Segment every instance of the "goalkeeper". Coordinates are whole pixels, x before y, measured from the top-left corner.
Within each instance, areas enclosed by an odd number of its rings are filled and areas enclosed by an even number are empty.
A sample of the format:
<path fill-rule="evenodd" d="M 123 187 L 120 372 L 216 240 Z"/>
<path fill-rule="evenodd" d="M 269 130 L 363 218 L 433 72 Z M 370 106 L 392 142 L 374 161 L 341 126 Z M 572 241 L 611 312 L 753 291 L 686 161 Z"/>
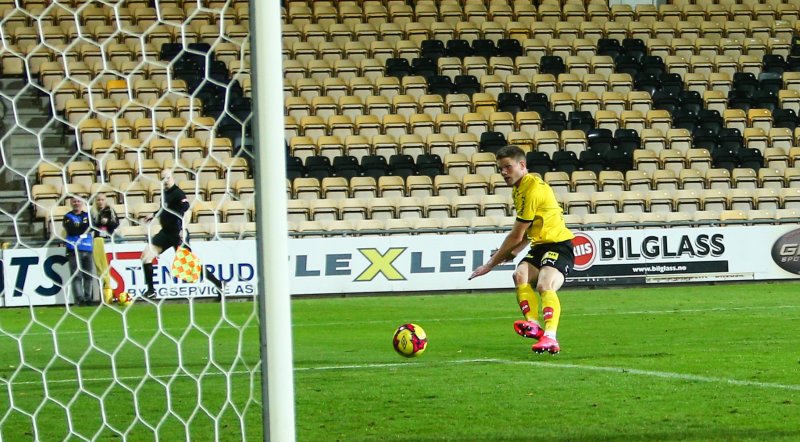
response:
<path fill-rule="evenodd" d="M 147 217 L 146 222 L 151 221 L 154 216 L 158 216 L 161 226 L 161 230 L 152 239 L 142 254 L 143 271 L 147 289 L 144 295 L 147 299 L 153 300 L 157 299 L 153 278 L 153 261 L 162 253 L 169 248 L 177 249 L 182 244 L 188 248 L 189 236 L 184 227 L 184 217 L 189 214 L 190 205 L 185 193 L 176 184 L 171 169 L 164 169 L 161 173 L 163 191 L 161 209 L 154 215 Z M 218 289 L 218 301 L 224 294 L 224 284 L 203 266 L 203 271 L 205 279 L 211 282 Z"/>
<path fill-rule="evenodd" d="M 106 239 L 111 240 L 113 232 L 119 225 L 118 217 L 114 210 L 107 202 L 105 193 L 101 192 L 95 196 L 95 204 L 91 212 L 91 218 L 92 224 L 95 230 L 93 244 L 93 257 L 97 275 L 99 275 L 102 282 L 102 293 L 104 302 L 110 304 L 113 299 L 113 291 L 110 284 L 110 280 L 108 262 L 105 251 L 105 243 Z"/>

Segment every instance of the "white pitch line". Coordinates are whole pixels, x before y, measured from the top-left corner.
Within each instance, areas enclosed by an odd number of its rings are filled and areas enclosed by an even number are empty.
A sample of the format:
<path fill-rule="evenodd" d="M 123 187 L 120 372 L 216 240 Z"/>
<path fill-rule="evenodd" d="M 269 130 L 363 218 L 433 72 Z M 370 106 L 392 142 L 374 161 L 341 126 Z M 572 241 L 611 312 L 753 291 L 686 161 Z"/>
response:
<path fill-rule="evenodd" d="M 614 311 L 592 313 L 564 313 L 570 317 L 609 316 L 615 315 L 619 316 L 634 315 L 652 315 L 671 314 L 694 313 L 738 311 L 744 310 L 748 311 L 761 310 L 786 309 L 795 309 L 800 308 L 800 305 L 783 305 L 779 306 L 728 307 L 719 307 L 703 309 L 683 309 L 661 310 Z M 515 317 L 512 309 L 509 314 L 505 316 L 485 317 L 457 317 L 441 318 L 415 319 L 414 322 L 421 324 L 427 322 L 446 322 L 467 321 L 472 322 L 476 321 L 489 320 L 514 319 Z M 341 322 L 332 322 L 300 324 L 294 324 L 294 327 L 303 327 L 308 326 L 317 327 L 321 327 L 345 325 L 353 325 L 352 321 L 349 322 L 343 321 Z M 389 320 L 372 320 L 370 321 L 359 321 L 358 324 L 385 324 Z"/>
<path fill-rule="evenodd" d="M 504 364 L 523 365 L 527 365 L 546 368 L 553 367 L 624 374 L 629 374 L 661 378 L 710 383 L 721 383 L 739 386 L 800 391 L 800 385 L 742 380 L 727 378 L 667 372 L 648 370 L 642 370 L 633 368 L 598 366 L 574 364 L 551 363 L 532 361 L 488 360 Z"/>
<path fill-rule="evenodd" d="M 654 315 L 713 312 L 769 310 L 782 309 L 798 309 L 800 305 L 780 305 L 778 306 L 721 307 L 701 309 L 642 310 L 630 311 L 610 311 L 594 313 L 565 313 L 571 317 L 609 316 L 644 315 Z M 462 317 L 415 319 L 418 323 L 467 321 L 472 322 L 476 321 L 489 320 L 514 319 L 511 309 L 509 315 L 492 317 Z M 345 325 L 353 325 L 352 321 L 342 321 L 340 322 L 319 322 L 303 324 L 293 324 L 293 327 L 323 327 Z M 369 321 L 359 321 L 358 324 L 387 324 L 390 320 L 371 320 Z M 86 330 L 64 331 L 57 332 L 58 335 L 86 334 Z M 128 329 L 129 333 L 134 334 L 140 332 L 151 332 L 156 330 L 151 328 L 142 328 L 138 329 Z M 185 331 L 186 327 L 168 327 L 157 330 L 168 331 Z M 24 334 L 30 336 L 51 335 L 53 332 L 34 332 Z M 94 331 L 94 335 L 102 335 L 117 332 L 112 330 Z M 237 328 L 247 328 L 256 327 L 257 323 L 251 325 Z M 0 337 L 9 335 L 0 329 Z"/>
<path fill-rule="evenodd" d="M 570 369 L 621 374 L 653 377 L 665 379 L 711 383 L 720 383 L 738 386 L 800 391 L 800 385 L 742 380 L 729 378 L 715 377 L 669 372 L 665 372 L 622 367 L 599 366 L 576 364 L 567 364 L 547 362 L 506 360 L 489 358 L 485 359 L 468 359 L 443 362 L 445 364 L 468 364 L 489 363 L 515 365 L 524 365 L 545 368 L 551 368 Z M 423 366 L 427 365 L 420 362 L 413 362 L 409 363 L 377 364 L 310 367 L 295 368 L 295 371 L 340 370 L 405 367 L 410 366 Z"/>
<path fill-rule="evenodd" d="M 741 307 L 717 307 L 702 309 L 683 309 L 661 310 L 646 310 L 632 311 L 616 312 L 612 311 L 608 312 L 590 313 L 576 313 L 571 316 L 594 316 L 617 315 L 638 315 L 661 314 L 692 313 L 719 312 L 748 310 L 746 311 L 760 310 L 789 309 L 800 308 L 800 305 L 781 305 L 779 306 L 763 306 Z"/>
<path fill-rule="evenodd" d="M 295 367 L 294 372 L 332 371 L 339 370 L 365 370 L 387 368 L 416 367 L 428 367 L 436 365 L 469 364 L 490 364 L 523 365 L 541 368 L 581 370 L 626 375 L 633 375 L 673 380 L 725 384 L 746 387 L 800 391 L 800 385 L 742 380 L 737 379 L 639 369 L 626 367 L 600 366 L 562 363 L 486 358 L 482 359 L 468 359 L 445 361 L 435 363 L 413 362 L 351 365 L 338 365 L 311 367 Z M 83 378 L 82 382 L 139 381 L 143 376 L 122 376 L 124 377 Z M 168 380 L 172 379 L 190 377 L 195 378 L 201 375 L 175 374 L 169 375 L 150 375 L 151 378 Z M 0 379 L 0 385 L 9 384 L 14 386 L 29 385 L 40 385 L 41 381 L 10 382 L 6 379 Z M 204 376 L 250 375 L 250 371 L 233 371 L 228 373 L 208 373 Z M 77 379 L 62 379 L 58 380 L 48 380 L 47 384 L 59 384 L 76 383 Z"/>

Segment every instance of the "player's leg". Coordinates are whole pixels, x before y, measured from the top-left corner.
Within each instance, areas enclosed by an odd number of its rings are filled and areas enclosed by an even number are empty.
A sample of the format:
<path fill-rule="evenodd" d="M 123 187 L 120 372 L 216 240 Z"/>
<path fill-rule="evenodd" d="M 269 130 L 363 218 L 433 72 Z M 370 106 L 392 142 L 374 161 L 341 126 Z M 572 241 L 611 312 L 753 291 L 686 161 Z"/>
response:
<path fill-rule="evenodd" d="M 221 280 L 216 277 L 205 265 L 202 266 L 203 272 L 203 278 L 212 283 L 216 287 L 217 291 L 217 300 L 221 301 L 224 295 L 225 287 Z M 186 235 L 182 242 L 182 245 L 190 250 L 191 250 L 190 242 L 192 238 L 187 230 Z"/>
<path fill-rule="evenodd" d="M 93 301 L 94 273 L 95 275 L 92 252 L 86 251 L 78 252 L 80 263 L 80 276 L 82 285 L 83 303 L 87 305 L 91 304 Z"/>
<path fill-rule="evenodd" d="M 207 281 L 211 282 L 216 288 L 218 293 L 217 298 L 218 301 L 222 299 L 224 295 L 224 291 L 225 289 L 221 280 L 217 278 L 214 274 L 210 272 L 208 268 L 204 265 L 203 267 L 204 277 Z"/>
<path fill-rule="evenodd" d="M 156 297 L 153 278 L 153 261 L 165 250 L 164 243 L 168 239 L 164 233 L 160 232 L 154 236 L 151 243 L 146 246 L 142 254 L 142 263 L 145 281 L 147 288 L 144 297 L 151 299 Z"/>
<path fill-rule="evenodd" d="M 538 298 L 531 285 L 531 282 L 536 280 L 540 271 L 528 261 L 524 260 L 519 263 L 513 275 L 518 304 L 525 320 L 515 321 L 514 326 L 515 331 L 522 336 L 537 339 L 541 337 L 543 332 L 538 319 Z"/>
<path fill-rule="evenodd" d="M 97 275 L 98 275 L 101 282 L 101 288 L 103 300 L 107 304 L 112 302 L 113 298 L 113 292 L 110 283 L 109 269 L 104 246 L 104 238 L 100 237 L 95 237 L 93 241 L 93 249 L 92 254 Z"/>
<path fill-rule="evenodd" d="M 82 296 L 81 292 L 82 288 L 81 279 L 78 260 L 77 251 L 73 250 L 67 250 L 66 254 L 68 262 L 71 278 L 69 283 L 69 287 L 72 297 L 72 301 L 74 305 L 80 305 L 82 302 Z"/>
<path fill-rule="evenodd" d="M 545 326 L 544 337 L 531 349 L 540 353 L 546 351 L 552 354 L 558 353 L 560 349 L 556 336 L 560 318 L 561 310 L 560 302 L 557 292 L 562 286 L 566 276 L 574 261 L 571 242 L 567 242 L 550 245 L 540 260 L 540 272 L 535 289 L 541 294 L 543 319 Z"/>
<path fill-rule="evenodd" d="M 565 279 L 564 275 L 555 267 L 543 266 L 540 271 L 536 289 L 540 293 L 542 300 L 542 313 L 545 326 L 545 335 L 555 339 L 561 312 L 561 307 L 557 292 L 563 284 Z"/>

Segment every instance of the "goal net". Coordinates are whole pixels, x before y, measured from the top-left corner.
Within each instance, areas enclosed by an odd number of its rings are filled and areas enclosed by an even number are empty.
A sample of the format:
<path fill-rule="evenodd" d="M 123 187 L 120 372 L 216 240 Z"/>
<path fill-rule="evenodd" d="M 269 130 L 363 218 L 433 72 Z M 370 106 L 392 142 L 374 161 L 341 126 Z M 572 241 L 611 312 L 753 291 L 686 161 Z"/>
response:
<path fill-rule="evenodd" d="M 234 0 L 0 0 L 0 149 L 0 255 L 0 355 L 0 440 L 253 440 L 262 438 L 261 366 L 256 296 L 253 155 L 250 126 L 251 116 L 248 3 Z M 168 249 L 153 265 L 154 301 L 141 297 L 147 288 L 141 257 L 148 242 L 160 231 L 159 212 L 167 209 L 161 174 L 166 168 L 191 204 L 186 219 L 192 248 L 205 269 L 198 282 L 187 283 L 171 275 L 174 250 Z M 89 235 L 88 246 L 98 250 L 91 237 L 103 230 L 101 199 L 116 213 L 119 225 L 104 240 L 105 254 L 98 261 L 77 259 L 74 273 L 64 243 Z M 73 238 L 62 220 L 82 209 L 89 213 L 89 229 Z M 225 284 L 223 294 L 214 285 L 215 279 Z"/>

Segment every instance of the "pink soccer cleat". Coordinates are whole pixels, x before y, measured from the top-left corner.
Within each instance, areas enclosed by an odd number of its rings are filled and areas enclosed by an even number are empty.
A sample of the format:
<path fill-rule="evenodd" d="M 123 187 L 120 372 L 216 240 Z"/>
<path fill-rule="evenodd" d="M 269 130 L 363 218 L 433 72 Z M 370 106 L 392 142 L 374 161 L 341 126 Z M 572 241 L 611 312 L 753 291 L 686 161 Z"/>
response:
<path fill-rule="evenodd" d="M 530 321 L 520 320 L 514 321 L 514 329 L 516 333 L 523 337 L 534 339 L 539 339 L 544 335 L 544 331 L 537 323 Z"/>
<path fill-rule="evenodd" d="M 537 343 L 532 346 L 532 351 L 541 354 L 545 352 L 549 352 L 550 354 L 554 355 L 560 352 L 560 348 L 557 340 L 543 335 Z"/>

